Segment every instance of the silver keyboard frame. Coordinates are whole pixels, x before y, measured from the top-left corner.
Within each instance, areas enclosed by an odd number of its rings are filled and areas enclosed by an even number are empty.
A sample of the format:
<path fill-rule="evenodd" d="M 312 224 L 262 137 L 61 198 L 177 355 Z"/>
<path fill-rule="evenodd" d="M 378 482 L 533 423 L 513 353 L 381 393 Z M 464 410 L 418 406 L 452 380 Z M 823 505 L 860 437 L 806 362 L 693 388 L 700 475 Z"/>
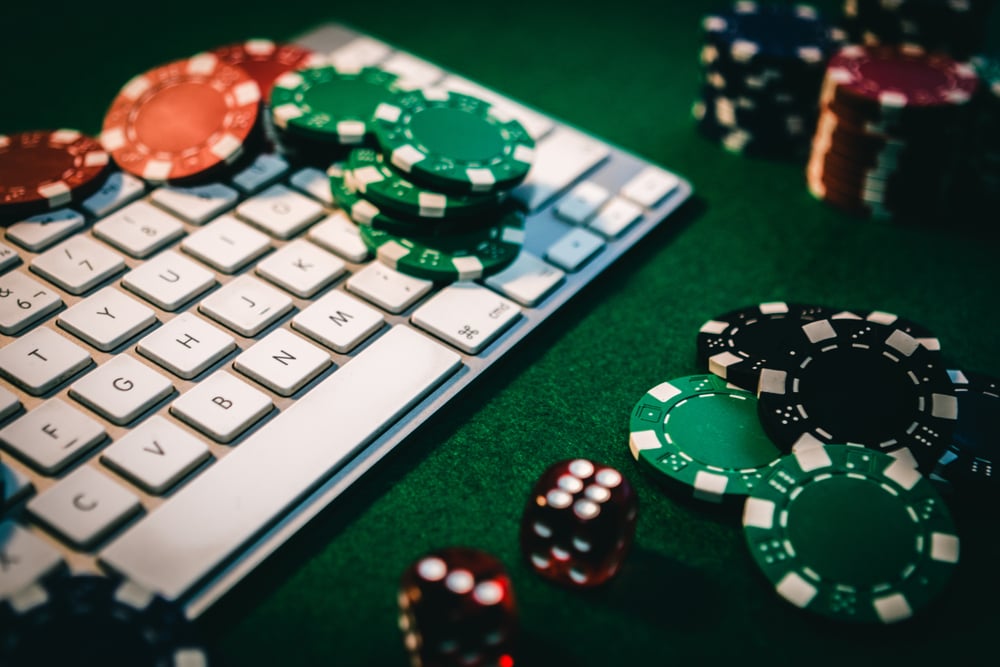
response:
<path fill-rule="evenodd" d="M 261 533 L 240 552 L 181 599 L 185 612 L 191 619 L 201 615 L 291 537 L 436 413 L 448 407 L 465 389 L 612 264 L 656 228 L 692 194 L 691 184 L 681 177 L 677 188 L 640 220 L 615 239 L 607 241 L 605 248 L 575 273 L 567 273 L 565 281 L 537 307 L 522 307 L 522 317 L 476 357 L 460 352 L 464 366 L 361 451 L 318 488 L 308 490 L 293 511 Z M 569 127 L 608 146 L 611 154 L 584 177 L 615 193 L 650 162 L 544 113 L 558 125 Z M 528 217 L 525 249 L 542 258 L 547 247 L 575 226 L 556 218 L 552 201 Z M 83 463 L 99 455 L 101 449 L 127 432 L 130 428 L 116 426 L 88 410 L 86 414 L 102 423 L 110 436 L 103 445 L 84 457 L 57 478 L 44 477 L 5 451 L 2 462 L 30 478 L 37 495 Z M 319 52 L 329 52 L 367 34 L 338 24 L 328 24 L 304 34 L 296 41 Z M 145 420 L 154 413 L 162 414 L 208 443 L 215 461 L 270 419 L 265 419 L 228 445 L 216 444 L 166 413 L 170 403 L 195 383 L 170 377 L 179 391 L 141 418 Z M 70 548 L 29 520 L 18 521 L 59 549 L 73 572 L 100 572 L 96 553 L 83 553 Z M 240 348 L 199 376 L 204 377 L 232 363 L 233 358 L 255 341 L 287 323 L 291 314 L 251 339 L 232 332 Z M 41 397 L 32 396 L 5 381 L 0 381 L 17 395 L 27 411 L 54 396 L 62 396 L 73 406 L 77 402 L 65 396 L 70 381 Z M 116 477 L 141 499 L 145 512 L 113 533 L 112 539 L 173 494 L 153 496 Z M 398 316 L 383 312 L 387 325 L 409 324 L 409 313 L 436 293 L 436 289 Z M 196 312 L 197 303 L 207 295 L 201 295 L 185 308 L 169 314 L 150 303 L 161 322 L 182 312 Z M 98 365 L 136 344 L 134 340 L 109 354 L 86 347 Z M 347 355 L 330 352 L 337 369 L 377 338 L 377 334 Z M 78 343 L 72 336 L 55 325 L 55 313 L 27 330 L 43 325 Z M 258 259 L 233 276 L 213 271 L 221 284 L 255 269 Z M 255 388 L 269 394 L 279 410 L 286 408 L 294 399 L 283 398 L 255 384 Z M 55 287 L 68 308 L 95 291 L 75 297 Z M 24 262 L 14 270 L 24 270 L 36 254 L 17 248 Z M 324 290 L 310 300 L 293 297 L 297 311 L 329 290 Z M 23 501 L 10 510 L 16 520 L 24 514 Z M 334 371 L 326 371 L 306 386 L 310 388 Z M 364 265 L 347 262 L 349 276 Z M 144 262 L 124 256 L 129 269 Z M 336 280 L 332 289 L 344 289 L 345 277 Z M 279 182 L 284 182 L 297 170 L 294 166 Z M 276 249 L 288 241 L 272 241 Z M 0 342 L 15 338 L 0 335 Z M 105 284 L 118 284 L 120 276 Z M 445 73 L 462 74 L 443 67 Z M 183 481 L 174 492 L 184 490 Z M 538 111 L 515 100 L 511 100 L 534 111 Z M 174 248 L 179 241 L 163 249 Z"/>

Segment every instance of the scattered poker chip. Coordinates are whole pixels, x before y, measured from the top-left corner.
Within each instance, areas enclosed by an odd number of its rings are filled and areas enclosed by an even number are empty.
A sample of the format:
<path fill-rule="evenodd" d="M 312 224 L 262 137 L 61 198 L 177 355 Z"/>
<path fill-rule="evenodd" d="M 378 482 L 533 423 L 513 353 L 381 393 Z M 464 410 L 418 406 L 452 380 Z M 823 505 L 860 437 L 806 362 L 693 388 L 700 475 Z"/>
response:
<path fill-rule="evenodd" d="M 199 640 L 192 625 L 176 605 L 127 584 L 120 585 L 108 578 L 88 575 L 59 577 L 38 585 L 38 592 L 17 602 L 12 599 L 0 602 L 0 662 L 7 667 L 36 667 L 42 665 L 74 665 L 80 667 L 174 667 L 179 665 L 201 667 L 209 664 L 208 650 Z"/>
<path fill-rule="evenodd" d="M 959 417 L 950 444 L 938 463 L 935 476 L 944 479 L 950 491 L 967 498 L 980 500 L 992 507 L 1000 495 L 1000 430 L 1000 379 L 983 374 L 950 369 L 949 374 L 953 382 L 958 402 Z"/>
<path fill-rule="evenodd" d="M 434 219 L 491 215 L 509 197 L 507 192 L 476 194 L 447 194 L 426 189 L 413 183 L 395 171 L 386 161 L 384 156 L 374 149 L 354 149 L 347 158 L 345 174 L 351 183 L 364 198 L 397 216 Z"/>
<path fill-rule="evenodd" d="M 70 204 L 92 194 L 99 188 L 110 165 L 110 158 L 98 141 L 69 128 L 51 131 L 32 131 L 9 135 L 0 135 L 0 218 L 23 217 Z"/>
<path fill-rule="evenodd" d="M 922 471 L 929 474 L 949 443 L 957 415 L 957 401 L 940 354 L 927 349 L 905 331 L 873 321 L 850 318 L 835 318 L 806 323 L 786 343 L 786 353 L 761 369 L 758 393 L 760 418 L 765 430 L 782 450 L 796 450 L 820 444 L 859 444 L 909 459 Z"/>
<path fill-rule="evenodd" d="M 376 108 L 395 91 L 397 75 L 374 67 L 367 67 L 354 71 L 345 71 L 330 64 L 286 73 L 276 80 L 270 97 L 273 122 L 278 128 L 312 140 L 332 142 L 343 146 L 356 146 L 370 141 L 373 137 L 372 119 Z"/>
<path fill-rule="evenodd" d="M 412 234 L 418 236 L 433 236 L 466 232 L 490 226 L 495 220 L 495 215 L 442 218 L 405 218 L 386 213 L 373 203 L 362 197 L 347 176 L 343 163 L 337 162 L 328 167 L 326 172 L 330 180 L 331 192 L 337 205 L 346 211 L 355 223 L 393 234 L 405 236 Z"/>
<path fill-rule="evenodd" d="M 904 461 L 859 446 L 829 445 L 808 448 L 780 459 L 751 492 L 744 507 L 743 520 L 744 533 L 754 561 L 781 597 L 799 608 L 840 621 L 887 625 L 905 620 L 925 609 L 945 589 L 959 560 L 959 541 L 951 515 L 932 484 Z"/>
<path fill-rule="evenodd" d="M 524 214 L 518 210 L 510 210 L 504 214 L 494 226 L 478 231 L 434 237 L 400 237 L 363 225 L 359 226 L 362 241 L 386 265 L 403 273 L 416 277 L 440 282 L 474 280 L 497 273 L 511 264 L 517 257 L 524 243 Z"/>
<path fill-rule="evenodd" d="M 869 311 L 849 312 L 845 311 L 832 316 L 835 319 L 856 318 L 874 322 L 903 331 L 914 338 L 925 348 L 934 352 L 940 352 L 941 348 L 940 340 L 931 330 L 922 324 L 889 312 L 877 310 Z"/>
<path fill-rule="evenodd" d="M 121 90 L 106 114 L 101 139 L 104 146 L 122 169 L 152 182 L 177 181 L 205 175 L 214 169 L 237 161 L 257 125 L 261 97 L 258 83 L 242 69 L 223 62 L 214 54 L 203 53 L 177 61 L 153 69 L 132 79 Z"/>
<path fill-rule="evenodd" d="M 713 375 L 695 375 L 664 382 L 649 390 L 638 402 L 631 412 L 629 446 L 633 456 L 646 471 L 663 480 L 681 485 L 697 499 L 718 503 L 732 499 L 741 500 L 758 485 L 782 454 L 762 430 L 757 414 L 757 401 L 752 393 L 742 390 Z"/>
<path fill-rule="evenodd" d="M 396 94 L 392 99 L 379 105 L 375 112 L 375 133 L 381 149 L 393 166 L 405 173 L 415 182 L 444 192 L 478 194 L 509 190 L 525 179 L 534 157 L 534 141 L 519 121 L 504 115 L 489 103 L 471 96 L 448 91 L 414 90 Z"/>
<path fill-rule="evenodd" d="M 831 317 L 837 311 L 822 306 L 780 302 L 768 302 L 731 311 L 705 322 L 700 329 L 697 340 L 699 363 L 706 364 L 709 371 L 735 385 L 752 392 L 757 390 L 760 370 L 778 355 L 782 354 L 784 341 L 799 330 L 802 324 Z"/>
<path fill-rule="evenodd" d="M 257 38 L 240 43 L 227 45 L 214 49 L 212 53 L 228 64 L 240 67 L 250 75 L 258 84 L 263 100 L 268 100 L 275 81 L 282 75 L 288 72 L 319 65 L 323 58 L 306 47 L 294 44 L 278 44 L 270 40 Z"/>

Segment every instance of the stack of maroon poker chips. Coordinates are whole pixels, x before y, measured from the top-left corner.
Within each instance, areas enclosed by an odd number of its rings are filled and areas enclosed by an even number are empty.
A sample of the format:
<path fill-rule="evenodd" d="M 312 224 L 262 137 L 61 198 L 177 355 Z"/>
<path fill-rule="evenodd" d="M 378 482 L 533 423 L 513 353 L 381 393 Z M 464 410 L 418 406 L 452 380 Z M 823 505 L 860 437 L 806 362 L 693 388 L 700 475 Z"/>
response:
<path fill-rule="evenodd" d="M 908 45 L 867 47 L 853 45 L 845 47 L 829 61 L 820 98 L 821 113 L 806 172 L 809 190 L 815 197 L 839 208 L 866 217 L 901 219 L 927 219 L 946 209 L 956 162 L 961 158 L 963 130 L 971 113 L 971 102 L 979 84 L 974 69 L 943 54 L 930 54 L 918 47 Z"/>

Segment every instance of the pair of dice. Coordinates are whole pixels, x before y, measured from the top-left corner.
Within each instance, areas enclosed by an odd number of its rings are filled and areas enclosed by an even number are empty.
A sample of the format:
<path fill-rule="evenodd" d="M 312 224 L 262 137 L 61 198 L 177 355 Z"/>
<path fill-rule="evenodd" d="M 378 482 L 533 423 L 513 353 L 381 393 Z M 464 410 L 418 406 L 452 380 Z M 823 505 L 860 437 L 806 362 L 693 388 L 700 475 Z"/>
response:
<path fill-rule="evenodd" d="M 510 578 L 501 562 L 487 552 L 466 548 L 449 548 L 434 552 L 415 561 L 403 574 L 399 593 L 400 625 L 413 667 L 512 667 L 517 622 L 517 612 Z M 633 541 L 637 514 L 637 497 L 631 485 L 617 470 L 583 459 L 559 462 L 549 467 L 534 485 L 522 518 L 520 536 L 521 552 L 532 569 L 545 578 L 570 587 L 591 587 L 605 582 L 617 573 Z"/>

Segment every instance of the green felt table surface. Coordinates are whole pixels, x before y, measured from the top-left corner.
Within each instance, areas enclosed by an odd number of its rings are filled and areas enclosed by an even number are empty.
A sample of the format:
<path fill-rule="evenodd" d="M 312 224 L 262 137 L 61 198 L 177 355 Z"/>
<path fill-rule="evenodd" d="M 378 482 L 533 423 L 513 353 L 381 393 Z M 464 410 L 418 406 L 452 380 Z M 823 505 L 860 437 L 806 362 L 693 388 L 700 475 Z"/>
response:
<path fill-rule="evenodd" d="M 704 321 L 733 308 L 762 301 L 788 300 L 892 311 L 920 321 L 938 333 L 950 364 L 1000 375 L 997 229 L 970 229 L 945 216 L 931 227 L 896 226 L 851 218 L 814 201 L 806 191 L 800 165 L 735 158 L 695 134 L 689 114 L 698 75 L 699 17 L 711 3 L 629 0 L 613 2 L 329 0 L 247 0 L 89 3 L 8 2 L 0 16 L 1 131 L 70 126 L 96 133 L 109 100 L 129 77 L 156 64 L 250 36 L 289 39 L 326 20 L 348 23 L 570 122 L 689 177 L 697 190 L 695 199 L 514 352 L 455 408 L 431 423 L 199 620 L 227 665 L 407 665 L 396 623 L 396 585 L 403 568 L 427 550 L 448 545 L 480 546 L 505 561 L 513 578 L 523 627 L 521 665 L 841 663 L 924 664 L 969 660 L 997 644 L 1000 550 L 996 520 L 959 516 L 963 556 L 947 594 L 929 612 L 896 627 L 870 628 L 836 625 L 800 612 L 773 594 L 749 557 L 737 516 L 720 515 L 668 496 L 638 469 L 628 451 L 628 412 L 649 386 L 697 371 L 694 336 Z M 579 592 L 555 588 L 533 575 L 520 559 L 516 532 L 528 489 L 547 464 L 574 455 L 590 457 L 617 467 L 637 485 L 641 505 L 635 547 L 619 578 L 601 590 Z"/>

